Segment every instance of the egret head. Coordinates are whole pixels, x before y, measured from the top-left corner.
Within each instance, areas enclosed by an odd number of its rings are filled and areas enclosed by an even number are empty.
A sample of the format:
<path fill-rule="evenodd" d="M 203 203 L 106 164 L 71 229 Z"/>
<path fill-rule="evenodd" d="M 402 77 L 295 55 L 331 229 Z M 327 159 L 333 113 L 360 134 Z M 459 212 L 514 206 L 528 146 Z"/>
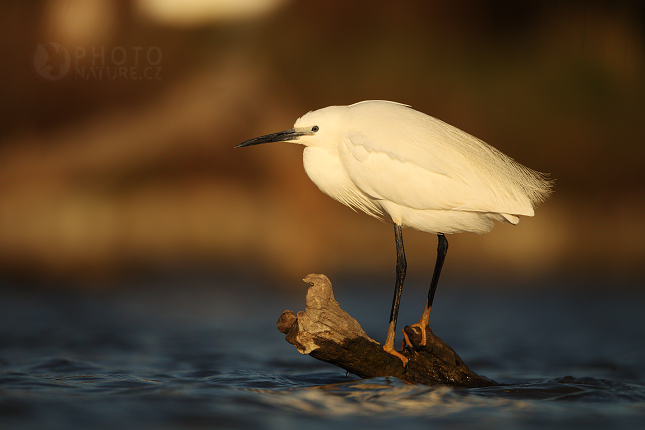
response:
<path fill-rule="evenodd" d="M 332 106 L 315 111 L 310 112 L 297 119 L 293 128 L 283 131 L 262 136 L 248 140 L 236 146 L 236 148 L 272 142 L 287 142 L 301 144 L 305 146 L 315 146 L 320 145 L 324 142 L 331 141 L 341 122 L 340 110 L 347 107 L 336 106 Z"/>

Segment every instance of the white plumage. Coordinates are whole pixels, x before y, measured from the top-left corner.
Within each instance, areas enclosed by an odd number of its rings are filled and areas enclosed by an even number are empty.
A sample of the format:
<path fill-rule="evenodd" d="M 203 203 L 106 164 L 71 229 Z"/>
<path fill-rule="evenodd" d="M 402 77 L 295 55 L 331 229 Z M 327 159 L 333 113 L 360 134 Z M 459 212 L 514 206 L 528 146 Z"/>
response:
<path fill-rule="evenodd" d="M 252 139 L 237 146 L 241 147 L 270 142 L 286 141 L 304 145 L 303 163 L 307 175 L 323 192 L 339 202 L 378 218 L 389 218 L 394 223 L 397 257 L 395 295 L 385 349 L 406 363 L 408 359 L 394 350 L 394 332 L 406 266 L 401 226 L 439 235 L 438 255 L 432 282 L 422 317 L 415 326 L 421 328 L 424 346 L 426 341 L 426 328 L 436 287 L 448 246 L 444 235 L 462 232 L 487 233 L 497 221 L 517 224 L 520 216 L 534 216 L 534 205 L 548 198 L 553 184 L 542 174 L 525 167 L 484 142 L 454 127 L 402 104 L 385 101 L 365 101 L 348 106 L 332 106 L 307 113 L 297 120 L 292 129 Z"/>
<path fill-rule="evenodd" d="M 347 106 L 334 106 L 307 113 L 296 121 L 294 129 L 320 127 L 315 135 L 301 137 L 296 142 L 306 146 L 303 157 L 304 167 L 311 180 L 325 193 L 342 203 L 377 217 L 386 215 L 395 223 L 429 233 L 488 232 L 493 226 L 493 220 L 519 223 L 518 215 L 534 216 L 533 206 L 547 197 L 551 186 L 542 175 L 521 165 L 484 142 L 450 125 L 400 104 L 386 101 L 367 101 Z"/>

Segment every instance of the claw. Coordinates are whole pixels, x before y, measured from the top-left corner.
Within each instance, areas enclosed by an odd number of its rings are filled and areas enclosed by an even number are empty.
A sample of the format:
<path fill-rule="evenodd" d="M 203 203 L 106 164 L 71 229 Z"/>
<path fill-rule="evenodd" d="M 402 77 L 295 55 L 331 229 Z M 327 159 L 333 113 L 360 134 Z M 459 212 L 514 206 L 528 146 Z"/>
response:
<path fill-rule="evenodd" d="M 420 346 L 426 346 L 427 340 L 426 328 L 428 324 L 428 323 L 424 321 L 420 321 L 416 323 L 411 325 L 410 327 L 417 327 L 421 329 L 422 337 L 422 339 L 420 343 Z M 412 346 L 412 345 L 407 335 L 404 332 L 405 340 L 410 346 Z"/>
<path fill-rule="evenodd" d="M 392 348 L 388 348 L 387 345 L 383 347 L 384 351 L 394 356 L 399 358 L 403 363 L 403 365 L 406 369 L 409 359 L 404 356 Z"/>
<path fill-rule="evenodd" d="M 404 329 L 402 331 L 404 337 L 404 341 L 402 341 L 402 348 L 401 348 L 403 351 L 403 344 L 413 349 L 414 349 L 414 347 Z"/>

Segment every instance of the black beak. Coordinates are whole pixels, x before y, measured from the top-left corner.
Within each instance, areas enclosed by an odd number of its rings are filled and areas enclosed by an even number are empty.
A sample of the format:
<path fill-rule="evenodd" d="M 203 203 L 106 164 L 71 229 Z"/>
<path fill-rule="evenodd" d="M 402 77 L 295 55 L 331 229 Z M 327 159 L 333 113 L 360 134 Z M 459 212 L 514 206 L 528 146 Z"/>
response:
<path fill-rule="evenodd" d="M 296 140 L 301 136 L 307 134 L 306 132 L 298 131 L 292 128 L 288 130 L 283 131 L 258 137 L 248 140 L 235 146 L 235 148 L 239 148 L 249 146 L 273 142 L 284 142 Z"/>

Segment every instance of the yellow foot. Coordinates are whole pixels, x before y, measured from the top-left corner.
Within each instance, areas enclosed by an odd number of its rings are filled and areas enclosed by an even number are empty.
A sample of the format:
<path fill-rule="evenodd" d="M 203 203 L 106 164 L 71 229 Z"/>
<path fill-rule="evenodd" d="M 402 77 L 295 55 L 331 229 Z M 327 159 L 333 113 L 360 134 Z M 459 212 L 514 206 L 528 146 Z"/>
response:
<path fill-rule="evenodd" d="M 403 350 L 404 346 L 405 345 L 409 346 L 409 347 L 414 349 L 414 347 L 411 342 L 405 330 L 402 330 L 403 336 L 404 336 L 404 340 L 402 342 L 401 350 Z"/>
<path fill-rule="evenodd" d="M 406 368 L 409 360 L 404 356 L 392 348 L 387 348 L 385 345 L 383 348 L 385 352 L 386 352 L 394 356 L 399 358 L 403 363 L 404 368 L 405 366 Z"/>
<path fill-rule="evenodd" d="M 409 326 L 412 327 L 417 327 L 421 329 L 422 337 L 422 339 L 420 343 L 420 346 L 426 346 L 427 341 L 426 328 L 428 326 L 427 322 L 420 321 L 416 323 Z M 411 346 L 413 346 L 412 345 L 409 340 L 407 335 L 404 332 L 405 339 L 407 344 Z"/>

